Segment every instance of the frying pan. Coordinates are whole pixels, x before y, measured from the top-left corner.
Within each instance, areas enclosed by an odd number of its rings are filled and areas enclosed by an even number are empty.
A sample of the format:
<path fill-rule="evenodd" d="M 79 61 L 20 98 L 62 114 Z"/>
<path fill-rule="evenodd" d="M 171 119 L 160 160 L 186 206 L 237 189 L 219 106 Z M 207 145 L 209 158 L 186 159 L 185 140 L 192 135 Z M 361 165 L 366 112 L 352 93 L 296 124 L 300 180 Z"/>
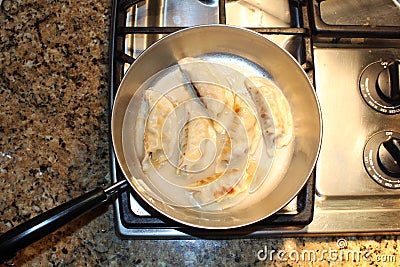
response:
<path fill-rule="evenodd" d="M 133 188 L 143 200 L 159 212 L 172 219 L 189 226 L 210 229 L 226 229 L 248 225 L 270 216 L 283 207 L 296 196 L 308 179 L 315 165 L 319 151 L 322 132 L 322 123 L 319 105 L 312 86 L 302 68 L 286 51 L 257 33 L 245 29 L 223 25 L 208 25 L 188 28 L 171 34 L 152 45 L 139 56 L 128 70 L 121 83 L 114 101 L 111 123 L 112 142 L 118 162 L 125 176 L 126 180 L 117 183 L 106 189 L 98 188 L 78 198 L 53 209 L 20 225 L 0 236 L 0 259 L 3 261 L 11 258 L 14 253 L 91 209 L 107 201 L 111 195 L 128 187 Z M 271 169 L 285 169 L 271 185 L 267 182 L 238 203 L 225 208 L 208 209 L 201 206 L 180 205 L 159 195 L 159 192 L 168 194 L 168 190 L 160 189 L 153 185 L 140 167 L 141 159 L 134 146 L 137 111 L 140 105 L 140 97 L 144 84 L 177 63 L 181 59 L 186 57 L 201 58 L 232 64 L 254 75 L 266 76 L 279 87 L 289 103 L 293 120 L 293 136 L 291 140 L 290 153 L 284 149 L 276 152 L 275 157 L 279 157 L 279 153 L 288 154 L 284 162 L 272 161 Z"/>

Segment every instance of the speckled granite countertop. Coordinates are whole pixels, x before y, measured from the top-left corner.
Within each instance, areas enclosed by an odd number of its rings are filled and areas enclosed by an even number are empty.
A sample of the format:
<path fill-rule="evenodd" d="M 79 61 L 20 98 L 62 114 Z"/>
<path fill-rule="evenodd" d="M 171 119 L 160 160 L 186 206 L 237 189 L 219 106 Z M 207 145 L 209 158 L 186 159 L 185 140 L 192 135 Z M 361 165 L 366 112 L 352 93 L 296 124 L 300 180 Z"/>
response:
<path fill-rule="evenodd" d="M 108 91 L 108 40 L 111 5 L 111 0 L 86 1 L 66 0 L 4 0 L 0 12 L 0 233 L 24 221 L 99 185 L 109 184 L 109 155 L 107 95 Z M 348 237 L 341 241 L 340 237 L 296 238 L 281 238 L 250 240 L 122 240 L 114 232 L 112 207 L 97 209 L 20 252 L 14 259 L 16 266 L 93 266 L 154 265 L 166 266 L 177 265 L 195 266 L 199 265 L 214 266 L 266 266 L 347 266 L 351 263 L 360 266 L 396 266 L 400 262 L 399 243 L 396 236 L 374 237 Z M 351 258 L 354 251 L 362 252 L 365 257 Z M 312 252 L 317 253 L 317 258 L 306 256 Z"/>

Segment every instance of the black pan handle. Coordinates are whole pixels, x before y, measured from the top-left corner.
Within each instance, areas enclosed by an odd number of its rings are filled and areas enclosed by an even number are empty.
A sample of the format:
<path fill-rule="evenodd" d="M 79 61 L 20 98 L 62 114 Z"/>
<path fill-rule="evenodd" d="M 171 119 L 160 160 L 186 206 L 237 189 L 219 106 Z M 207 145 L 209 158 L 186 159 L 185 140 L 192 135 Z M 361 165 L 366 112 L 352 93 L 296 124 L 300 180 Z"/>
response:
<path fill-rule="evenodd" d="M 89 211 L 103 204 L 114 194 L 120 190 L 127 187 L 127 182 L 124 180 L 114 184 L 106 189 L 101 188 L 97 188 L 87 193 L 43 213 L 19 225 L 0 236 L 0 264 L 4 263 L 12 258 L 20 250 L 51 233 L 71 221 L 79 217 Z"/>

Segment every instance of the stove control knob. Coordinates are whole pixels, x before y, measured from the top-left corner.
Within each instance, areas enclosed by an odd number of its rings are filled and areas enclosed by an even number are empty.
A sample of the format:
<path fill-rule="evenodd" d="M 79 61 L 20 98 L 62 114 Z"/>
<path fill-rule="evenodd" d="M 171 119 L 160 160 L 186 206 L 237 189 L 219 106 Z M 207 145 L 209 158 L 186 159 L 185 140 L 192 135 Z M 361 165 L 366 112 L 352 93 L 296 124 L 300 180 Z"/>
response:
<path fill-rule="evenodd" d="M 381 131 L 371 136 L 364 147 L 363 158 L 365 168 L 369 176 L 376 182 L 382 186 L 392 189 L 400 189 L 400 132 L 390 131 Z"/>
<path fill-rule="evenodd" d="M 396 114 L 400 113 L 400 83 L 399 79 L 400 73 L 400 58 L 395 60 L 387 61 L 382 60 L 374 62 L 366 66 L 361 73 L 359 80 L 359 86 L 362 97 L 369 106 L 373 109 L 384 114 Z"/>
<path fill-rule="evenodd" d="M 395 104 L 400 104 L 400 79 L 399 81 L 400 68 L 399 70 L 400 61 L 397 60 L 391 63 L 390 63 L 379 73 L 376 85 L 376 88 L 379 96 L 384 100 L 390 103 Z"/>
<path fill-rule="evenodd" d="M 392 177 L 400 177 L 400 139 L 392 137 L 380 144 L 377 157 L 378 164 L 382 171 L 388 175 Z"/>

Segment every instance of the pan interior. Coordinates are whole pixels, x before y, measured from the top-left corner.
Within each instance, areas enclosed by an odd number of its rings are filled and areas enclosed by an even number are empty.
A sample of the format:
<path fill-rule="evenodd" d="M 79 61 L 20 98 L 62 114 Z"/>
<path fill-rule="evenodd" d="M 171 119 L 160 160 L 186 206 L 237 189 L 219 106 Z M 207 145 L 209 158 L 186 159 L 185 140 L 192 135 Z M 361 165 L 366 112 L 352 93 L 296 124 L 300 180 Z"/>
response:
<path fill-rule="evenodd" d="M 201 82 L 203 86 L 211 86 L 213 90 L 216 85 L 206 80 L 189 82 L 182 80 L 182 73 L 177 65 L 173 65 L 150 78 L 139 88 L 129 104 L 125 115 L 123 127 L 123 143 L 128 145 L 124 145 L 124 155 L 131 173 L 139 173 L 134 179 L 142 190 L 152 195 L 152 198 L 171 206 L 198 209 L 210 212 L 220 212 L 230 207 L 243 205 L 247 207 L 253 205 L 256 200 L 250 201 L 252 195 L 262 190 L 264 195 L 273 189 L 286 172 L 287 167 L 285 163 L 289 162 L 293 150 L 289 146 L 276 150 L 273 141 L 269 141 L 269 149 L 263 139 L 250 140 L 243 123 L 236 124 L 232 122 L 236 113 L 231 110 L 232 116 L 228 115 L 226 119 L 207 113 L 201 114 L 200 119 L 209 118 L 210 125 L 223 127 L 223 135 L 216 135 L 213 145 L 209 151 L 203 151 L 202 159 L 207 164 L 196 164 L 196 168 L 202 169 L 190 171 L 181 170 L 181 174 L 177 175 L 179 160 L 178 153 L 180 149 L 177 140 L 182 139 L 178 136 L 185 130 L 185 111 L 192 113 L 202 104 L 198 97 L 194 95 L 184 102 L 178 104 L 163 123 L 173 125 L 172 136 L 163 129 L 161 136 L 166 140 L 162 142 L 162 149 L 165 160 L 164 166 L 159 168 L 152 166 L 151 170 L 147 169 L 144 176 L 140 174 L 139 166 L 144 171 L 145 160 L 144 137 L 146 125 L 151 119 L 148 113 L 143 112 L 143 108 L 150 109 L 149 113 L 154 112 L 148 106 L 144 99 L 145 93 L 150 91 L 156 93 L 158 97 L 174 100 L 179 98 L 193 86 Z M 253 113 L 257 113 L 244 84 L 248 76 L 267 76 L 266 72 L 253 63 L 237 56 L 226 54 L 210 54 L 199 57 L 206 60 L 207 64 L 211 63 L 214 70 L 233 79 L 229 88 L 223 90 L 233 90 Z M 212 177 L 216 172 L 216 166 L 221 155 L 222 151 L 217 149 L 223 136 L 230 136 L 232 141 L 232 147 L 241 147 L 233 150 L 241 153 L 229 156 L 231 166 L 224 166 L 223 174 L 216 180 L 207 184 L 203 183 L 194 187 L 190 185 L 206 177 Z M 249 161 L 254 162 L 258 168 L 249 187 L 247 194 L 243 193 L 232 196 L 227 200 L 228 192 L 223 192 L 220 197 L 214 197 L 214 192 L 221 192 L 221 188 L 234 188 L 246 174 L 246 167 Z M 274 159 L 280 161 L 279 168 L 270 169 Z M 205 139 L 210 137 L 201 133 L 205 129 L 196 129 L 196 133 Z M 203 69 L 202 63 L 196 62 L 200 66 L 193 66 L 198 69 Z M 238 170 L 237 175 L 233 177 L 231 170 Z M 208 126 L 197 122 L 197 127 Z M 195 123 L 194 118 L 187 124 Z M 237 137 L 245 137 L 239 141 Z M 160 105 L 166 104 L 160 100 Z M 256 152 L 245 154 L 252 150 Z M 212 126 L 211 131 L 216 132 Z M 207 157 L 208 152 L 212 157 Z M 249 144 L 253 144 L 252 149 Z"/>
<path fill-rule="evenodd" d="M 276 45 L 255 33 L 234 27 L 214 26 L 204 26 L 182 31 L 171 35 L 152 46 L 139 57 L 128 71 L 121 85 L 116 98 L 112 119 L 113 141 L 119 163 L 132 186 L 142 198 L 157 210 L 169 217 L 190 226 L 213 229 L 237 227 L 249 224 L 267 217 L 281 208 L 293 198 L 305 183 L 315 163 L 319 148 L 321 129 L 319 107 L 313 90 L 305 74 L 289 55 Z M 293 137 L 288 145 L 275 149 L 272 157 L 262 158 L 259 165 L 264 167 L 266 178 L 251 190 L 226 201 L 217 201 L 213 203 L 194 201 L 193 193 L 185 182 L 168 179 L 153 180 L 142 170 L 143 152 L 138 144 L 143 143 L 143 137 L 138 132 L 140 115 L 144 91 L 149 88 L 166 88 L 174 90 L 183 85 L 191 86 L 186 80 L 180 81 L 175 77 L 177 70 L 176 63 L 186 57 L 192 57 L 212 62 L 222 68 L 229 66 L 230 71 L 240 77 L 255 76 L 273 80 L 287 98 L 293 115 Z M 207 37 L 202 43 L 191 42 L 205 32 Z M 147 64 L 158 56 L 162 56 L 158 62 L 152 65 Z M 247 49 L 249 41 L 254 44 L 254 49 Z M 212 187 L 204 187 L 205 196 Z"/>

